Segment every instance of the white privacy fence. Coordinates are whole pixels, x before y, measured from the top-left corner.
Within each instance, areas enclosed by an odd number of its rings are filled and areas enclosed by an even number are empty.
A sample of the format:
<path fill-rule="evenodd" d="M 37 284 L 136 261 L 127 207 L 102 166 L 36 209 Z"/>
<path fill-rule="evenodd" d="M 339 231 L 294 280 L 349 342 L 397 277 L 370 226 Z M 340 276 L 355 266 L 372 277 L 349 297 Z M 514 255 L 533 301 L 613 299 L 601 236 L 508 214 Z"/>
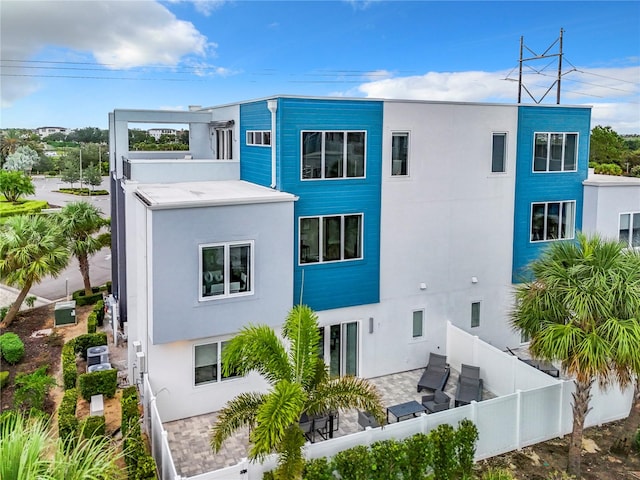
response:
<path fill-rule="evenodd" d="M 312 444 L 306 444 L 306 458 L 331 457 L 341 451 L 360 445 L 368 445 L 377 441 L 392 439 L 400 440 L 418 433 L 427 433 L 445 422 L 455 427 L 463 419 L 468 418 L 476 424 L 479 434 L 476 452 L 476 461 L 570 433 L 572 428 L 571 394 L 574 388 L 573 381 L 558 380 L 535 369 L 473 336 L 449 324 L 447 335 L 447 357 L 453 368 L 458 369 L 462 363 L 479 366 L 486 389 L 496 394 L 495 398 L 452 409 L 407 420 Z M 591 410 L 584 423 L 587 427 L 628 417 L 634 393 L 630 387 L 622 393 L 617 387 L 604 392 L 595 385 L 592 390 Z M 188 480 L 260 480 L 264 472 L 271 470 L 276 466 L 276 456 L 271 456 L 261 464 L 251 463 L 244 459 L 234 466 L 192 477 Z M 153 411 L 151 426 L 153 451 L 163 479 L 179 479 L 175 472 L 165 433 L 161 426 L 153 398 L 148 407 Z M 150 389 L 145 378 L 145 390 Z"/>

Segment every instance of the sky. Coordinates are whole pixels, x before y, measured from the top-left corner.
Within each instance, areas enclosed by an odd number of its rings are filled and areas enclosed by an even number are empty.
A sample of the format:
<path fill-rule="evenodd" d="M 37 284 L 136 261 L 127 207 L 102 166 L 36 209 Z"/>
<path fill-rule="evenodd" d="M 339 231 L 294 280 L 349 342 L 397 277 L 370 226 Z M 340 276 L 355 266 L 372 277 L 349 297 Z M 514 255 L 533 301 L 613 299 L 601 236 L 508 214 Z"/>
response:
<path fill-rule="evenodd" d="M 320 1 L 168 0 L 68 0 L 64 1 L 0 0 L 0 128 L 35 128 L 43 126 L 108 128 L 108 113 L 118 108 L 186 110 L 190 105 L 213 106 L 281 94 L 313 96 L 358 97 L 477 102 L 517 103 L 521 37 L 525 59 L 546 54 L 555 56 L 523 62 L 522 103 L 555 103 L 560 30 L 562 34 L 561 105 L 592 105 L 592 125 L 608 125 L 620 134 L 640 134 L 640 1 L 535 1 L 449 1 L 445 2 L 352 0 Z"/>

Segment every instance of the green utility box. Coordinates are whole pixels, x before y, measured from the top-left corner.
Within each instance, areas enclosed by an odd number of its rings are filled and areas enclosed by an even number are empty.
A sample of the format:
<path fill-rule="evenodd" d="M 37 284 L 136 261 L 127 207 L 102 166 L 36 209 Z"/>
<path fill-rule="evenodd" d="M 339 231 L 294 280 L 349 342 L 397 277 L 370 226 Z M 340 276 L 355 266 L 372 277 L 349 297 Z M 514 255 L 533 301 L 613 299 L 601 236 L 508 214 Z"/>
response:
<path fill-rule="evenodd" d="M 57 326 L 73 324 L 76 324 L 76 301 L 72 300 L 72 301 L 57 302 L 54 310 L 55 316 L 54 325 Z"/>

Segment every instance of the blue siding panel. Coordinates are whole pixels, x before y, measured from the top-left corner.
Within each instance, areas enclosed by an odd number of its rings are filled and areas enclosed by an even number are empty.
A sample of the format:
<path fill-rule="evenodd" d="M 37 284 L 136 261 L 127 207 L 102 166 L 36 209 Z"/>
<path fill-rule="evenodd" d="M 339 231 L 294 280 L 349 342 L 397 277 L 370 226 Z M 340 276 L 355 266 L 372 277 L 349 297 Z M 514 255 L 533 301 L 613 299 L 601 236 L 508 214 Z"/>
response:
<path fill-rule="evenodd" d="M 300 302 L 300 294 L 303 289 L 302 301 L 317 311 L 379 302 L 380 276 L 380 234 L 382 138 L 383 104 L 378 101 L 329 100 L 293 98 L 280 98 L 277 114 L 278 189 L 300 196 L 294 207 L 294 281 L 293 304 Z M 301 132 L 307 130 L 366 130 L 366 178 L 301 181 Z M 341 215 L 360 212 L 364 215 L 363 226 L 363 259 L 332 263 L 298 265 L 298 238 L 299 216 Z"/>
<path fill-rule="evenodd" d="M 271 147 L 246 145 L 246 134 L 247 130 L 271 130 L 271 113 L 267 107 L 267 101 L 261 101 L 240 105 L 240 126 L 239 131 L 240 153 L 240 179 L 264 186 L 269 187 L 271 183 Z"/>
<path fill-rule="evenodd" d="M 579 108 L 531 106 L 519 106 L 515 200 L 513 262 L 512 281 L 515 283 L 530 279 L 526 269 L 527 265 L 539 256 L 541 252 L 551 242 L 530 242 L 531 203 L 539 202 L 576 200 L 575 225 L 577 232 L 582 228 L 583 196 L 583 183 L 588 173 L 590 122 L 591 108 Z M 577 171 L 571 172 L 533 173 L 534 136 L 535 132 L 578 133 L 578 156 Z"/>

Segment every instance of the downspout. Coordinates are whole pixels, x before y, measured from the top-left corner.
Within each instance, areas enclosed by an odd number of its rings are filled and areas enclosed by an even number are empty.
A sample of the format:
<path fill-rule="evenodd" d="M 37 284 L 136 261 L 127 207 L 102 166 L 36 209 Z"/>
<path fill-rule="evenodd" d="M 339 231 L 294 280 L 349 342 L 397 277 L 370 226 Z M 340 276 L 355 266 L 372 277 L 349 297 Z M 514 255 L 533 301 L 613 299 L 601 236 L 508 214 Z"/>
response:
<path fill-rule="evenodd" d="M 272 153 L 271 158 L 271 174 L 272 178 L 270 187 L 274 189 L 276 188 L 276 164 L 277 166 L 276 157 L 276 113 L 278 104 L 277 100 L 269 100 L 267 105 L 269 110 L 271 113 L 271 149 Z"/>

